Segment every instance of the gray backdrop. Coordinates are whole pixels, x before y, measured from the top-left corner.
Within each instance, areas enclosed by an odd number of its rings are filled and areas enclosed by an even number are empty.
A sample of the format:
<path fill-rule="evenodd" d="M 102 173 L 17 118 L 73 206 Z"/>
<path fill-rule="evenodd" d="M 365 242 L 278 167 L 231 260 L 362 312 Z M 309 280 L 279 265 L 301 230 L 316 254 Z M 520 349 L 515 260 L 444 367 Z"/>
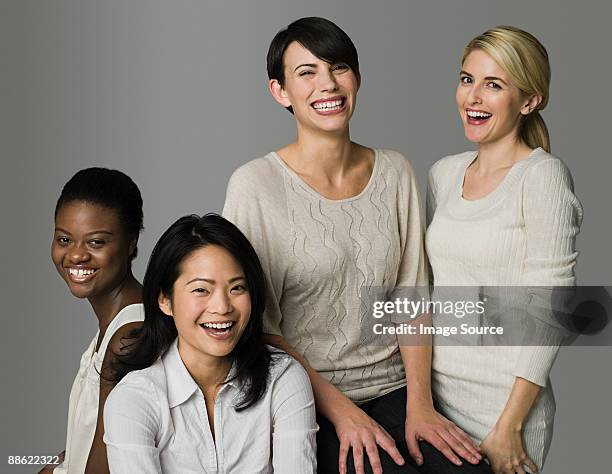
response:
<path fill-rule="evenodd" d="M 468 149 L 453 101 L 462 47 L 472 36 L 498 24 L 512 24 L 531 31 L 548 47 L 553 71 L 550 107 L 543 113 L 550 127 L 553 151 L 570 166 L 586 214 L 578 243 L 580 253 L 578 271 L 580 284 L 610 284 L 609 224 L 611 199 L 609 150 L 611 97 L 608 81 L 611 75 L 608 29 L 611 8 L 602 1 L 559 2 L 417 1 L 313 0 L 170 1 L 0 0 L 0 155 L 2 159 L 2 283 L 3 319 L 1 355 L 3 373 L 0 472 L 19 472 L 6 464 L 8 455 L 51 455 L 64 449 L 68 394 L 82 352 L 95 333 L 97 323 L 87 302 L 72 299 L 49 259 L 54 203 L 64 182 L 80 168 L 96 165 L 118 168 L 131 175 L 141 189 L 145 204 L 145 227 L 134 271 L 140 279 L 155 239 L 180 214 L 221 210 L 227 181 L 234 168 L 290 141 L 294 134 L 292 117 L 268 96 L 265 63 L 266 48 L 276 31 L 298 17 L 318 15 L 333 19 L 352 36 L 361 57 L 363 84 L 352 126 L 352 137 L 363 144 L 397 149 L 409 157 L 418 172 L 423 192 L 427 168 L 439 157 Z M 610 348 L 572 348 L 563 350 L 553 371 L 558 405 L 555 434 L 546 471 L 550 473 L 608 472 L 610 373 Z"/>

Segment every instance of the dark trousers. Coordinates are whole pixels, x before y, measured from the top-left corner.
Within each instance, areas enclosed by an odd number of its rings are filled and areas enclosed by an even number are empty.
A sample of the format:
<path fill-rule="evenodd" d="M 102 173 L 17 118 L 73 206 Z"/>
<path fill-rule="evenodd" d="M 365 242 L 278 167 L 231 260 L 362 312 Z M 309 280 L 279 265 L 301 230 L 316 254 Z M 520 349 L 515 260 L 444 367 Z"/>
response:
<path fill-rule="evenodd" d="M 384 474 L 400 473 L 405 474 L 419 473 L 432 474 L 491 474 L 490 466 L 482 460 L 477 467 L 463 460 L 463 466 L 456 466 L 434 447 L 426 442 L 420 442 L 420 447 L 423 454 L 424 462 L 422 466 L 417 466 L 409 454 L 405 439 L 406 403 L 406 388 L 404 387 L 369 402 L 359 407 L 384 428 L 395 441 L 399 451 L 406 461 L 404 466 L 398 466 L 386 452 L 380 446 L 378 450 Z M 317 458 L 319 474 L 338 474 L 338 457 L 340 444 L 332 423 L 321 415 L 317 415 L 319 430 L 317 434 Z M 349 474 L 355 472 L 352 450 L 348 451 L 347 466 Z M 364 449 L 364 465 L 366 473 L 373 473 Z"/>

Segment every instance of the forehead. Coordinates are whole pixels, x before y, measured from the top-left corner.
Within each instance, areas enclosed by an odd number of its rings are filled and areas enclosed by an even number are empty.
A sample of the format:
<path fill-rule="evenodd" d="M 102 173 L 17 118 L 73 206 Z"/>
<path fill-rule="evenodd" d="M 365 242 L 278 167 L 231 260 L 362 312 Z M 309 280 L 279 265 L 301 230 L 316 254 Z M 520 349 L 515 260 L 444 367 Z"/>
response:
<path fill-rule="evenodd" d="M 491 56 L 482 50 L 476 49 L 468 54 L 462 66 L 462 69 L 474 76 L 482 76 L 486 77 L 491 76 L 498 77 L 503 79 L 507 79 L 507 74 Z"/>
<path fill-rule="evenodd" d="M 102 205 L 83 201 L 71 201 L 61 205 L 56 215 L 55 222 L 56 226 L 69 231 L 74 230 L 78 230 L 84 232 L 101 229 L 112 231 L 119 231 L 121 226 L 120 219 L 117 212 L 113 209 Z"/>
<path fill-rule="evenodd" d="M 293 41 L 286 49 L 283 56 L 283 60 L 285 68 L 293 69 L 301 64 L 327 64 L 326 62 L 319 58 L 297 41 Z"/>
<path fill-rule="evenodd" d="M 220 246 L 211 244 L 191 252 L 181 263 L 181 274 L 179 278 L 186 279 L 190 279 L 195 277 L 218 280 L 224 280 L 243 275 L 242 268 L 236 259 L 225 249 Z"/>

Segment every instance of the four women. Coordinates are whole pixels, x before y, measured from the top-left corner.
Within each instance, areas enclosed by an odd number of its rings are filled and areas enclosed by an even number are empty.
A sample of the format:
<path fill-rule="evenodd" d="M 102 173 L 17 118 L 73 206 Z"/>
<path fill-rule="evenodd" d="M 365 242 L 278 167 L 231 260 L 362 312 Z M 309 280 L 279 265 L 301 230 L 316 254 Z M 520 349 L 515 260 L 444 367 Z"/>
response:
<path fill-rule="evenodd" d="M 367 311 L 359 297 L 362 290 L 376 286 L 389 296 L 399 288 L 428 284 L 419 196 L 414 173 L 408 161 L 396 151 L 367 148 L 350 140 L 349 126 L 361 80 L 357 53 L 351 39 L 331 21 L 304 17 L 277 34 L 268 51 L 269 90 L 276 101 L 295 115 L 296 141 L 238 169 L 229 182 L 223 215 L 237 226 L 216 215 L 181 218 L 163 234 L 153 251 L 144 280 L 144 326 L 127 324 L 143 318 L 139 286 L 129 270 L 141 221 L 136 228 L 119 212 L 122 194 L 115 203 L 71 193 L 58 201 L 53 259 L 75 295 L 89 298 L 99 319 L 101 335 L 83 357 L 82 366 L 98 368 L 99 391 L 86 396 L 89 416 L 96 423 L 74 422 L 73 397 L 84 396 L 73 388 L 65 466 L 106 466 L 107 452 L 111 472 L 314 472 L 318 460 L 318 472 L 534 472 L 541 467 L 551 438 L 554 401 L 547 378 L 557 350 L 553 347 L 517 347 L 489 349 L 436 347 L 431 365 L 431 347 L 376 346 L 367 338 Z M 549 152 L 548 135 L 538 111 L 547 104 L 549 72 L 546 50 L 531 35 L 509 26 L 490 30 L 470 42 L 464 55 L 456 99 L 468 139 L 478 144 L 478 150 L 438 161 L 429 173 L 427 250 L 436 285 L 565 285 L 573 283 L 574 245 L 582 210 L 572 191 L 569 171 Z M 87 430 L 91 438 L 78 437 L 91 448 L 74 443 L 71 430 Z M 137 307 L 139 317 L 123 319 L 121 308 Z M 104 256 L 114 249 L 124 260 Z"/>

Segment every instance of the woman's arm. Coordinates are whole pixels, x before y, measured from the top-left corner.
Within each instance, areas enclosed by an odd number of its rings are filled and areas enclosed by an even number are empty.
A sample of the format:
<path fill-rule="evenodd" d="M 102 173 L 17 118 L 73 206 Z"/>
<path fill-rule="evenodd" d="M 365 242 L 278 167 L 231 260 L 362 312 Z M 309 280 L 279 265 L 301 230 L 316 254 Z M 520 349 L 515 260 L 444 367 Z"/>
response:
<path fill-rule="evenodd" d="M 457 455 L 474 464 L 478 464 L 482 458 L 475 444 L 467 434 L 436 411 L 433 406 L 431 387 L 431 372 L 432 342 L 430 336 L 403 336 L 398 340 L 405 370 L 408 392 L 405 435 L 410 454 L 420 466 L 424 461 L 418 443 L 420 439 L 426 440 L 446 456 L 449 460 L 457 465 L 462 465 L 461 461 Z M 403 166 L 404 171 L 401 176 L 402 197 L 398 205 L 400 215 L 405 216 L 400 224 L 400 234 L 402 245 L 402 255 L 395 292 L 392 297 L 404 295 L 414 298 L 428 293 L 428 265 L 424 247 L 424 231 L 418 186 L 414 172 L 408 161 L 404 159 Z M 427 206 L 429 222 L 433 217 L 436 205 L 435 181 L 432 168 L 429 175 Z M 431 326 L 431 317 L 425 314 L 411 321 L 412 324 Z M 392 321 L 399 324 L 406 322 L 402 316 L 393 316 Z"/>
<path fill-rule="evenodd" d="M 522 430 L 532 407 L 540 392 L 541 387 L 529 381 L 517 377 L 508 400 L 503 411 L 494 427 L 481 444 L 482 451 L 488 458 L 494 473 L 515 472 L 516 468 L 523 472 L 523 466 L 527 465 L 533 473 L 538 471 L 536 464 L 527 455 L 524 448 L 522 438 Z"/>
<path fill-rule="evenodd" d="M 106 449 L 103 439 L 104 431 L 103 416 L 104 406 L 109 394 L 114 387 L 112 365 L 115 355 L 124 353 L 129 343 L 129 337 L 132 331 L 143 325 L 138 322 L 127 324 L 118 328 L 108 344 L 101 369 L 100 380 L 99 403 L 96 427 L 86 466 L 86 474 L 104 474 L 109 472 Z"/>
<path fill-rule="evenodd" d="M 134 381 L 130 380 L 121 382 L 108 396 L 104 409 L 104 435 L 103 440 L 106 445 L 109 466 L 112 473 L 125 474 L 141 473 L 162 474 L 159 451 L 155 443 L 156 436 L 159 431 L 159 409 L 157 405 L 159 398 L 152 384 L 147 384 L 142 380 Z"/>
<path fill-rule="evenodd" d="M 400 350 L 405 369 L 408 392 L 406 411 L 406 442 L 411 455 L 419 466 L 424 462 L 419 446 L 419 440 L 424 440 L 428 442 L 441 452 L 444 456 L 456 465 L 462 465 L 458 455 L 472 464 L 477 464 L 483 459 L 473 440 L 462 430 L 435 410 L 432 402 L 431 381 L 431 336 L 418 336 L 408 341 L 400 341 Z M 415 325 L 431 326 L 431 317 L 426 314 L 414 320 Z"/>
<path fill-rule="evenodd" d="M 65 453 L 65 451 L 63 451 L 57 455 L 58 459 L 58 463 L 48 464 L 41 469 L 38 473 L 39 474 L 52 474 L 55 468 L 59 465 L 64 461 Z"/>
<path fill-rule="evenodd" d="M 524 267 L 524 285 L 531 287 L 542 299 L 552 294 L 550 287 L 575 285 L 574 267 L 576 262 L 575 240 L 582 220 L 582 207 L 574 194 L 571 176 L 564 163 L 555 158 L 548 158 L 534 165 L 527 172 L 523 186 L 523 212 L 526 240 L 526 253 Z M 545 326 L 543 333 L 549 336 L 544 341 L 549 345 L 531 345 L 521 347 L 514 372 L 515 382 L 508 400 L 493 429 L 483 441 L 481 447 L 494 467 L 494 472 L 502 472 L 510 466 L 528 466 L 535 472 L 536 465 L 526 455 L 522 441 L 522 430 L 530 412 L 541 390 L 548 382 L 548 376 L 560 347 L 554 342 L 562 336 L 555 337 L 554 321 L 547 322 L 550 316 L 546 311 L 552 303 L 539 301 L 540 308 L 525 308 L 530 316 L 535 311 L 536 323 Z"/>
<path fill-rule="evenodd" d="M 272 393 L 273 447 L 272 451 L 274 471 L 279 473 L 312 474 L 316 473 L 316 434 L 317 430 L 315 404 L 308 376 L 302 367 L 292 359 L 280 376 L 273 382 Z"/>
<path fill-rule="evenodd" d="M 347 472 L 347 457 L 349 449 L 352 449 L 357 474 L 364 474 L 363 454 L 365 450 L 374 473 L 378 474 L 383 473 L 378 452 L 378 446 L 385 450 L 398 465 L 403 465 L 405 461 L 399 452 L 392 437 L 377 423 L 332 384 L 319 375 L 308 363 L 282 336 L 272 335 L 265 335 L 265 342 L 279 348 L 290 354 L 303 366 L 307 373 L 313 390 L 317 411 L 329 420 L 334 426 L 340 442 L 339 472 L 343 474 Z"/>

